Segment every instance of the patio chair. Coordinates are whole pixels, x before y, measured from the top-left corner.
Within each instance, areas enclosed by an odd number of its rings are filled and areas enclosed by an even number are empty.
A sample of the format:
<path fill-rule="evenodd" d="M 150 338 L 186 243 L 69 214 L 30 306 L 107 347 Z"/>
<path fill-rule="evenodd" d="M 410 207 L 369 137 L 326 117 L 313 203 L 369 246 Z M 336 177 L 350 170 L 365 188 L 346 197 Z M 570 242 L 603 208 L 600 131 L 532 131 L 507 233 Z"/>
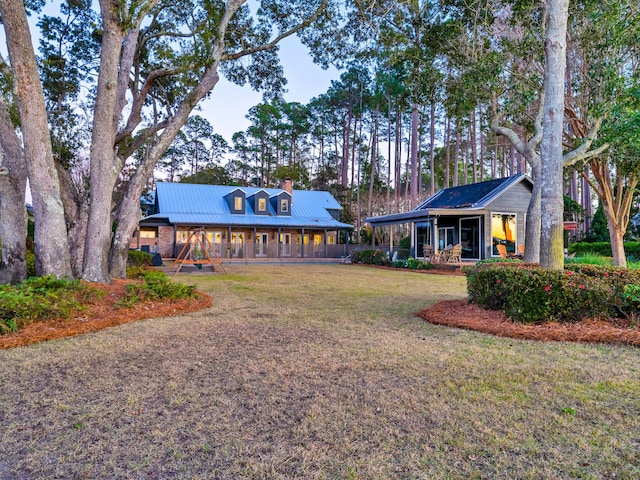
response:
<path fill-rule="evenodd" d="M 506 259 L 507 257 L 507 255 L 506 246 L 501 244 L 497 244 L 496 247 L 500 257 Z"/>
<path fill-rule="evenodd" d="M 460 263 L 461 260 L 462 246 L 461 244 L 457 244 L 452 247 L 452 248 L 448 257 L 447 262 L 450 263 Z"/>
<path fill-rule="evenodd" d="M 434 260 L 433 257 L 434 256 L 433 247 L 429 245 L 424 245 L 423 250 L 423 259 L 426 261 L 428 257 L 428 261 L 431 262 Z"/>

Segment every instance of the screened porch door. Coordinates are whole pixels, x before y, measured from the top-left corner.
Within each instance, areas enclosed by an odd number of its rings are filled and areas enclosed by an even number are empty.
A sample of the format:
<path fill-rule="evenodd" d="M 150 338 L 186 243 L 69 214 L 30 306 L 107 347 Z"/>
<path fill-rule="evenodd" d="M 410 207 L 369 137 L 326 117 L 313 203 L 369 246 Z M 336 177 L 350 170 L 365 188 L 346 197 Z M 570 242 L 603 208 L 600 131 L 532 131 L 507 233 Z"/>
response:
<path fill-rule="evenodd" d="M 439 227 L 438 230 L 438 250 L 444 250 L 451 247 L 457 243 L 454 239 L 454 227 Z"/>

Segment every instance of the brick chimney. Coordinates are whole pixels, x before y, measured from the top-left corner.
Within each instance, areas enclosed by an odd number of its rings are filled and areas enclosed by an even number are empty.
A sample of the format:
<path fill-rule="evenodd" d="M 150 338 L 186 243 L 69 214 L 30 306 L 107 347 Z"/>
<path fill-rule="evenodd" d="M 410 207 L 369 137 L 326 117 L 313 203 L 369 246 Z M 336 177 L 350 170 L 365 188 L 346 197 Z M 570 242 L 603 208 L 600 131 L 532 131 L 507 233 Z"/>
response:
<path fill-rule="evenodd" d="M 282 183 L 282 187 L 281 188 L 286 191 L 292 196 L 293 196 L 293 182 L 291 178 L 285 178 Z"/>

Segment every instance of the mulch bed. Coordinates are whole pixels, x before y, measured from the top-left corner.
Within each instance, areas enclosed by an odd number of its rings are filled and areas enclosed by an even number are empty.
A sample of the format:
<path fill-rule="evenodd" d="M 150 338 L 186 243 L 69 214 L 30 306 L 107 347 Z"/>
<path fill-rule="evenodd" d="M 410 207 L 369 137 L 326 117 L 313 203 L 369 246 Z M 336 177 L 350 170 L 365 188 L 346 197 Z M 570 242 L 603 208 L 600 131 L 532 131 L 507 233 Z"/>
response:
<path fill-rule="evenodd" d="M 463 300 L 452 300 L 440 302 L 415 314 L 433 324 L 466 329 L 511 338 L 548 341 L 592 342 L 640 346 L 640 328 L 631 328 L 630 321 L 589 319 L 576 323 L 565 323 L 549 322 L 542 324 L 528 325 L 512 322 L 501 311 L 489 310 Z M 58 319 L 36 322 L 26 326 L 17 332 L 0 336 L 0 349 L 4 349 L 33 344 L 38 342 L 93 332 L 109 327 L 144 319 L 174 315 L 196 311 L 210 307 L 213 303 L 211 297 L 199 291 L 199 298 L 184 300 L 148 301 L 139 303 L 130 308 L 119 308 L 114 304 L 124 296 L 128 280 L 114 280 L 112 285 L 91 284 L 104 291 L 104 296 L 71 319 Z M 457 275 L 461 274 L 459 269 L 436 269 L 425 271 L 410 271 L 423 273 Z"/>
<path fill-rule="evenodd" d="M 592 343 L 623 344 L 627 345 L 640 346 L 640 328 L 631 328 L 631 321 L 617 319 L 608 320 L 592 319 L 586 319 L 580 322 L 570 323 L 547 322 L 533 325 L 517 323 L 510 320 L 501 311 L 487 310 L 475 304 L 471 304 L 464 300 L 451 300 L 440 302 L 416 314 L 431 324 L 443 325 L 477 331 L 510 338 L 546 341 L 558 341 Z"/>
<path fill-rule="evenodd" d="M 122 308 L 115 305 L 118 300 L 124 297 L 127 283 L 133 283 L 129 280 L 113 280 L 113 284 L 90 284 L 104 292 L 103 296 L 90 305 L 87 309 L 77 313 L 73 318 L 65 319 L 56 319 L 35 322 L 22 328 L 17 332 L 0 336 L 0 349 L 4 349 L 33 344 L 39 342 L 93 332 L 106 328 L 139 320 L 173 315 L 191 312 L 210 307 L 212 303 L 211 297 L 204 293 L 198 291 L 198 297 L 194 299 L 166 300 L 153 300 L 141 302 L 129 308 Z"/>

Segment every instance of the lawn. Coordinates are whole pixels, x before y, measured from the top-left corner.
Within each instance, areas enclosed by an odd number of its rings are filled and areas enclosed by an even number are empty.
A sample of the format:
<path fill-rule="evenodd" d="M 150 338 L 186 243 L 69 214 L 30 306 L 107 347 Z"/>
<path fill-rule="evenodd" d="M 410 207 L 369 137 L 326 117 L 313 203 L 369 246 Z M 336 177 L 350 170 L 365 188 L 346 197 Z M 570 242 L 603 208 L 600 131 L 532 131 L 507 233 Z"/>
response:
<path fill-rule="evenodd" d="M 213 295 L 214 307 L 204 311 L 123 325 L 92 334 L 0 352 L 0 479 L 42 478 L 321 479 L 640 478 L 640 350 L 630 347 L 520 341 L 427 324 L 412 314 L 441 299 L 465 298 L 464 278 L 343 265 L 233 266 L 229 275 L 179 277 Z"/>

